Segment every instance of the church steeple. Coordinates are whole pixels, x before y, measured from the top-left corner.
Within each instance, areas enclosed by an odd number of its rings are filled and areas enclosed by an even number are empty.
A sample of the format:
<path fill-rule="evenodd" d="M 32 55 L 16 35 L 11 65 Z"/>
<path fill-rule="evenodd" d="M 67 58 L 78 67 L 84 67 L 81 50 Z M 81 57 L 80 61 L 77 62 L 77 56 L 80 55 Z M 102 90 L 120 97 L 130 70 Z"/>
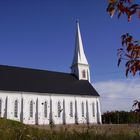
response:
<path fill-rule="evenodd" d="M 79 80 L 89 80 L 90 82 L 90 74 L 89 65 L 84 52 L 83 46 L 82 39 L 80 31 L 79 23 L 77 20 L 76 25 L 77 26 L 76 33 L 75 48 L 75 50 L 72 64 L 71 68 L 71 72 L 76 75 Z"/>

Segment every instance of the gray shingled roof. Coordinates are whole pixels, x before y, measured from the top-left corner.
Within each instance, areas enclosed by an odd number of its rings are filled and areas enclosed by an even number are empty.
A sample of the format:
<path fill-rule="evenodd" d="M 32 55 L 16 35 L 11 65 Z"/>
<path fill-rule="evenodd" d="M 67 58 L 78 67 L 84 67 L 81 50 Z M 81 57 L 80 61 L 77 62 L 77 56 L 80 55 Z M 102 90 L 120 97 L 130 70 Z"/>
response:
<path fill-rule="evenodd" d="M 99 94 L 97 92 L 90 83 L 86 80 L 78 80 L 74 75 L 66 73 L 55 72 L 43 70 L 39 70 L 35 69 L 24 68 L 9 66 L 0 65 L 0 90 L 9 91 L 16 91 L 31 92 L 44 93 L 65 94 L 78 95 L 82 95 L 99 96 Z"/>

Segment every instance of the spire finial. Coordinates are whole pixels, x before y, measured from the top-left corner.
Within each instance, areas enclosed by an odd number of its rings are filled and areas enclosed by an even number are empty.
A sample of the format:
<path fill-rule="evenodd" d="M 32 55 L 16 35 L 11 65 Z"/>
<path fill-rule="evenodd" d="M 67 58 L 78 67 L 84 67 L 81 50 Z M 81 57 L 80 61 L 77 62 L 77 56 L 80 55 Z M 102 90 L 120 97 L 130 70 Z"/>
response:
<path fill-rule="evenodd" d="M 76 23 L 79 23 L 79 19 L 76 19 Z"/>

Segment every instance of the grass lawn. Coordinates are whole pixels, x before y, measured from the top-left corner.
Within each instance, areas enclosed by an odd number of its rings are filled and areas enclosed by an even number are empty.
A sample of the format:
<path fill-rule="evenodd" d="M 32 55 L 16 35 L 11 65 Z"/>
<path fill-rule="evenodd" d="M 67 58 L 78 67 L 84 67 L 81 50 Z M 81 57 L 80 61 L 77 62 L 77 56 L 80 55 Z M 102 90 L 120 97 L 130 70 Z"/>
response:
<path fill-rule="evenodd" d="M 0 140 L 140 140 L 140 125 L 138 124 L 131 124 L 111 125 L 88 125 L 90 126 L 84 125 L 56 125 L 51 128 L 49 127 L 51 126 L 33 126 L 25 125 L 21 123 L 14 121 L 4 119 L 0 119 Z"/>

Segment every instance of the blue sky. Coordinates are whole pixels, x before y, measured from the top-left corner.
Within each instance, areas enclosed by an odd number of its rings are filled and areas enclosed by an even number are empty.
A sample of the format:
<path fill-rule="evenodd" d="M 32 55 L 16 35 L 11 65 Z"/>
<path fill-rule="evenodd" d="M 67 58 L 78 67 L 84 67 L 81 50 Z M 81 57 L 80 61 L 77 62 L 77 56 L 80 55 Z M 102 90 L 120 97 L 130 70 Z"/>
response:
<path fill-rule="evenodd" d="M 127 32 L 132 33 L 135 38 L 139 40 L 140 30 L 139 31 L 140 20 L 135 17 L 132 18 L 132 22 L 128 23 L 125 16 L 120 18 L 120 21 L 115 17 L 111 19 L 106 12 L 107 2 L 106 0 L 99 0 L 97 1 L 89 0 L 26 0 L 22 1 L 18 0 L 1 0 L 0 3 L 0 64 L 33 68 L 50 70 L 64 72 L 70 72 L 70 68 L 74 52 L 75 37 L 76 23 L 76 19 L 79 19 L 84 48 L 91 70 L 91 78 L 93 85 L 97 86 L 98 92 L 103 91 L 99 94 L 106 96 L 108 99 L 108 95 L 104 93 L 102 85 L 108 83 L 112 82 L 116 82 L 115 85 L 119 82 L 127 83 L 129 81 L 129 82 L 139 84 L 139 78 L 137 75 L 135 78 L 129 77 L 129 80 L 125 77 L 124 71 L 124 67 L 122 65 L 119 69 L 117 66 L 117 48 L 121 46 L 121 42 L 120 37 L 122 34 Z M 112 90 L 115 91 L 113 86 L 111 86 Z M 138 98 L 135 95 L 134 98 Z M 123 109 L 129 109 L 124 107 Z M 132 102 L 132 100 L 128 102 Z M 105 111 L 107 107 L 104 109 Z"/>

